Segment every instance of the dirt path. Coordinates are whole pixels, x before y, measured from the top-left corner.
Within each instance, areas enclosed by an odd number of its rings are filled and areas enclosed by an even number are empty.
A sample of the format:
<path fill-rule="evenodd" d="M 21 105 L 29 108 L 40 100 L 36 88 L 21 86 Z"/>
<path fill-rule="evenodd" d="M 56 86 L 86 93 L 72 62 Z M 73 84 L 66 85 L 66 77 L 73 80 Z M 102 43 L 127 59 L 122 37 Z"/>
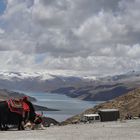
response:
<path fill-rule="evenodd" d="M 140 120 L 133 120 L 135 121 L 119 122 L 112 122 L 104 123 L 84 124 L 75 125 L 61 126 L 57 126 L 48 128 L 45 130 L 36 130 L 26 131 L 6 131 L 8 132 L 1 131 L 0 134 L 0 139 L 3 140 L 140 140 Z"/>

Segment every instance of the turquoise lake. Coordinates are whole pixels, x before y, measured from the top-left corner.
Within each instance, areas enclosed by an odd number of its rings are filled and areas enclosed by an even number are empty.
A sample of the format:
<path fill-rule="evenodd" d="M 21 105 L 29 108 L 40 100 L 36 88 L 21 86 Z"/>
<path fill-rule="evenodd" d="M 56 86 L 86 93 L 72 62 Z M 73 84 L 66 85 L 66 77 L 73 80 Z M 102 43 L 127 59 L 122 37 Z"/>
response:
<path fill-rule="evenodd" d="M 80 113 L 89 108 L 91 108 L 96 105 L 100 103 L 101 102 L 89 101 L 85 101 L 78 99 L 67 97 L 66 95 L 54 94 L 48 93 L 36 92 L 21 92 L 29 96 L 35 97 L 37 99 L 37 103 L 36 101 L 35 104 L 44 106 L 46 107 L 61 110 L 59 111 L 44 111 L 43 114 L 48 117 L 51 117 L 61 122 L 70 117 Z"/>

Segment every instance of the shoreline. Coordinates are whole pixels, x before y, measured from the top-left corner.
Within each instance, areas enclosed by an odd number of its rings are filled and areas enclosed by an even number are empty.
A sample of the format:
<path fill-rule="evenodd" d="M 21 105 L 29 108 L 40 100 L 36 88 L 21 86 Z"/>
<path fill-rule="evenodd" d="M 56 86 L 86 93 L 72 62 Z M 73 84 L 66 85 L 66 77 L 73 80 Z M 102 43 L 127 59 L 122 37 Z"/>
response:
<path fill-rule="evenodd" d="M 33 104 L 36 111 L 62 111 L 60 110 L 51 108 L 47 108 L 47 107 Z"/>

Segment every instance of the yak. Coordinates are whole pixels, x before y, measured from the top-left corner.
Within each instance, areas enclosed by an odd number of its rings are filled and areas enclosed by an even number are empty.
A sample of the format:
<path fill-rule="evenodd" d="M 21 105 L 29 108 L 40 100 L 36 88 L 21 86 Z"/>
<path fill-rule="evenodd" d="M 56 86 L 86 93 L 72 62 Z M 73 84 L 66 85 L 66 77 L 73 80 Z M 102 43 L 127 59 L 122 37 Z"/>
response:
<path fill-rule="evenodd" d="M 22 123 L 26 120 L 27 121 L 35 122 L 34 121 L 36 115 L 35 110 L 32 103 L 29 101 L 26 102 L 26 103 L 29 107 L 30 110 L 28 114 L 25 114 L 24 118 L 23 119 L 23 115 L 15 112 L 11 112 L 8 105 L 7 101 L 1 101 L 0 104 L 0 130 L 7 130 L 8 126 L 7 128 L 8 125 L 13 125 L 18 127 L 18 130 L 24 130 L 24 126 L 23 126 L 24 124 Z"/>

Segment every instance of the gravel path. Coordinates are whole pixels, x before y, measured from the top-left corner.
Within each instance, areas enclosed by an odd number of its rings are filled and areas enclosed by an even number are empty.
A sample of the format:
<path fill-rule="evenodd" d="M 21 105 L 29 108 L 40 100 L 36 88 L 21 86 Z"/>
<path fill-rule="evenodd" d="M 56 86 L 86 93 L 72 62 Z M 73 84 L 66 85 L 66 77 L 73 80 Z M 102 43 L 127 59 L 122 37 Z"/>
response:
<path fill-rule="evenodd" d="M 0 131 L 0 139 L 3 140 L 140 140 L 140 120 L 132 120 L 134 121 L 120 122 L 112 122 L 102 123 L 84 124 L 72 125 L 62 126 L 58 126 L 47 128 L 46 130 L 42 130 L 18 131 Z"/>

